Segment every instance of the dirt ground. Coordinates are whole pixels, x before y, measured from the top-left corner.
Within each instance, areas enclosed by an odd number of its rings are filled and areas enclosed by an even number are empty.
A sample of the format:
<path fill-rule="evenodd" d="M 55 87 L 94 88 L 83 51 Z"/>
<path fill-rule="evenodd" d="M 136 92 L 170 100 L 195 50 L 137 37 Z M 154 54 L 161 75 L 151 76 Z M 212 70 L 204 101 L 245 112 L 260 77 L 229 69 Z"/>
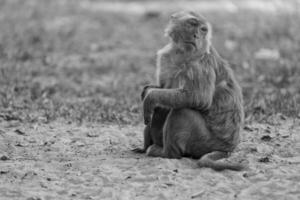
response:
<path fill-rule="evenodd" d="M 118 200 L 145 199 L 242 199 L 284 199 L 295 200 L 300 198 L 300 120 L 285 119 L 281 116 L 277 116 L 275 125 L 256 124 L 246 125 L 242 134 L 242 141 L 229 160 L 231 161 L 247 163 L 248 169 L 241 172 L 226 171 L 218 172 L 205 168 L 198 168 L 195 160 L 184 158 L 179 160 L 155 158 L 151 158 L 131 152 L 133 148 L 142 145 L 142 126 L 132 126 L 98 125 L 93 123 L 80 125 L 57 122 L 48 124 L 40 123 L 23 125 L 16 121 L 0 121 L 0 199 L 28 199 L 32 200 L 43 199 L 47 200 L 68 199 L 114 199 Z"/>
<path fill-rule="evenodd" d="M 165 0 L 162 7 L 160 1 L 136 1 L 124 0 L 115 5 L 112 1 L 92 0 L 0 0 L 0 200 L 55 200 L 68 199 L 123 200 L 140 199 L 175 200 L 197 199 L 286 200 L 300 199 L 300 34 L 299 1 L 262 1 L 239 0 L 189 1 L 171 1 Z M 196 7 L 213 25 L 213 43 L 218 51 L 231 65 L 243 90 L 245 105 L 246 123 L 241 135 L 241 142 L 228 161 L 247 163 L 248 168 L 240 172 L 227 171 L 218 172 L 205 168 L 198 168 L 195 160 L 184 158 L 179 160 L 152 158 L 133 153 L 131 149 L 142 146 L 143 141 L 142 136 L 143 124 L 140 92 L 145 84 L 155 83 L 155 52 L 169 41 L 163 36 L 164 28 L 174 10 L 179 9 L 184 5 L 186 9 Z"/>

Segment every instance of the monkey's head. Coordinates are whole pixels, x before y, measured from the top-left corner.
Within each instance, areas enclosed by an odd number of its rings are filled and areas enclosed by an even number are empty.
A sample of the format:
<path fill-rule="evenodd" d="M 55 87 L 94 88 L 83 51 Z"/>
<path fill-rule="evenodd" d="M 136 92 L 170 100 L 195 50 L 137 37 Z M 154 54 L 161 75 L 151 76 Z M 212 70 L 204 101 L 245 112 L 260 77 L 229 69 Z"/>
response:
<path fill-rule="evenodd" d="M 209 53 L 209 50 L 211 38 L 211 27 L 205 18 L 193 12 L 189 11 L 182 11 L 173 14 L 169 23 L 165 31 L 166 36 L 169 36 L 174 43 L 180 48 L 187 51 L 191 51 L 195 50 L 200 51 L 203 53 Z"/>

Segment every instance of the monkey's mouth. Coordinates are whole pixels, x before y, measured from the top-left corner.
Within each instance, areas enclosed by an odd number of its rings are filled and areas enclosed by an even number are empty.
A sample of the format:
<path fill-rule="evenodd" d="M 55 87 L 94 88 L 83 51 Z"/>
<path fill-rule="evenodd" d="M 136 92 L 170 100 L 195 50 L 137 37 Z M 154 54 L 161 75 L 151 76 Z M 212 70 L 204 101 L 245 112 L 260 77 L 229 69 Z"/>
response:
<path fill-rule="evenodd" d="M 196 43 L 192 41 L 184 41 L 185 44 L 190 45 L 191 45 L 195 48 L 197 48 Z"/>

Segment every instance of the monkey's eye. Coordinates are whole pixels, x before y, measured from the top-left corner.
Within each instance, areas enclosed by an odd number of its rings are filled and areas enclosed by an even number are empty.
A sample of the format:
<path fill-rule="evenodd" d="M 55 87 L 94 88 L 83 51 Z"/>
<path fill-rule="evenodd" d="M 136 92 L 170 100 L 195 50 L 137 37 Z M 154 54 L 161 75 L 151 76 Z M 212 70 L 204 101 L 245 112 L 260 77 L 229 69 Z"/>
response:
<path fill-rule="evenodd" d="M 204 26 L 200 27 L 200 29 L 201 31 L 206 33 L 208 30 L 209 29 L 205 26 Z"/>
<path fill-rule="evenodd" d="M 191 26 L 195 26 L 194 27 L 199 25 L 199 24 L 198 20 L 194 19 L 190 19 L 188 22 L 188 24 L 190 24 Z"/>

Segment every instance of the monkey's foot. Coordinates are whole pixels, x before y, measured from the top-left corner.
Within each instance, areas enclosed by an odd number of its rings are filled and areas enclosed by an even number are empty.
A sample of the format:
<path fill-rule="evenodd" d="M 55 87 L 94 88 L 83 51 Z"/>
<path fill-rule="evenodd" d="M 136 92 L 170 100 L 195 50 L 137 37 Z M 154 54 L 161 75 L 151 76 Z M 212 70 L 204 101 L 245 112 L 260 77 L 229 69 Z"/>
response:
<path fill-rule="evenodd" d="M 163 153 L 163 148 L 157 145 L 154 144 L 149 147 L 148 148 L 146 152 L 147 157 L 148 156 L 155 157 L 165 157 Z"/>
<path fill-rule="evenodd" d="M 131 150 L 132 152 L 142 154 L 142 153 L 146 153 L 146 150 L 142 148 L 135 148 Z"/>

